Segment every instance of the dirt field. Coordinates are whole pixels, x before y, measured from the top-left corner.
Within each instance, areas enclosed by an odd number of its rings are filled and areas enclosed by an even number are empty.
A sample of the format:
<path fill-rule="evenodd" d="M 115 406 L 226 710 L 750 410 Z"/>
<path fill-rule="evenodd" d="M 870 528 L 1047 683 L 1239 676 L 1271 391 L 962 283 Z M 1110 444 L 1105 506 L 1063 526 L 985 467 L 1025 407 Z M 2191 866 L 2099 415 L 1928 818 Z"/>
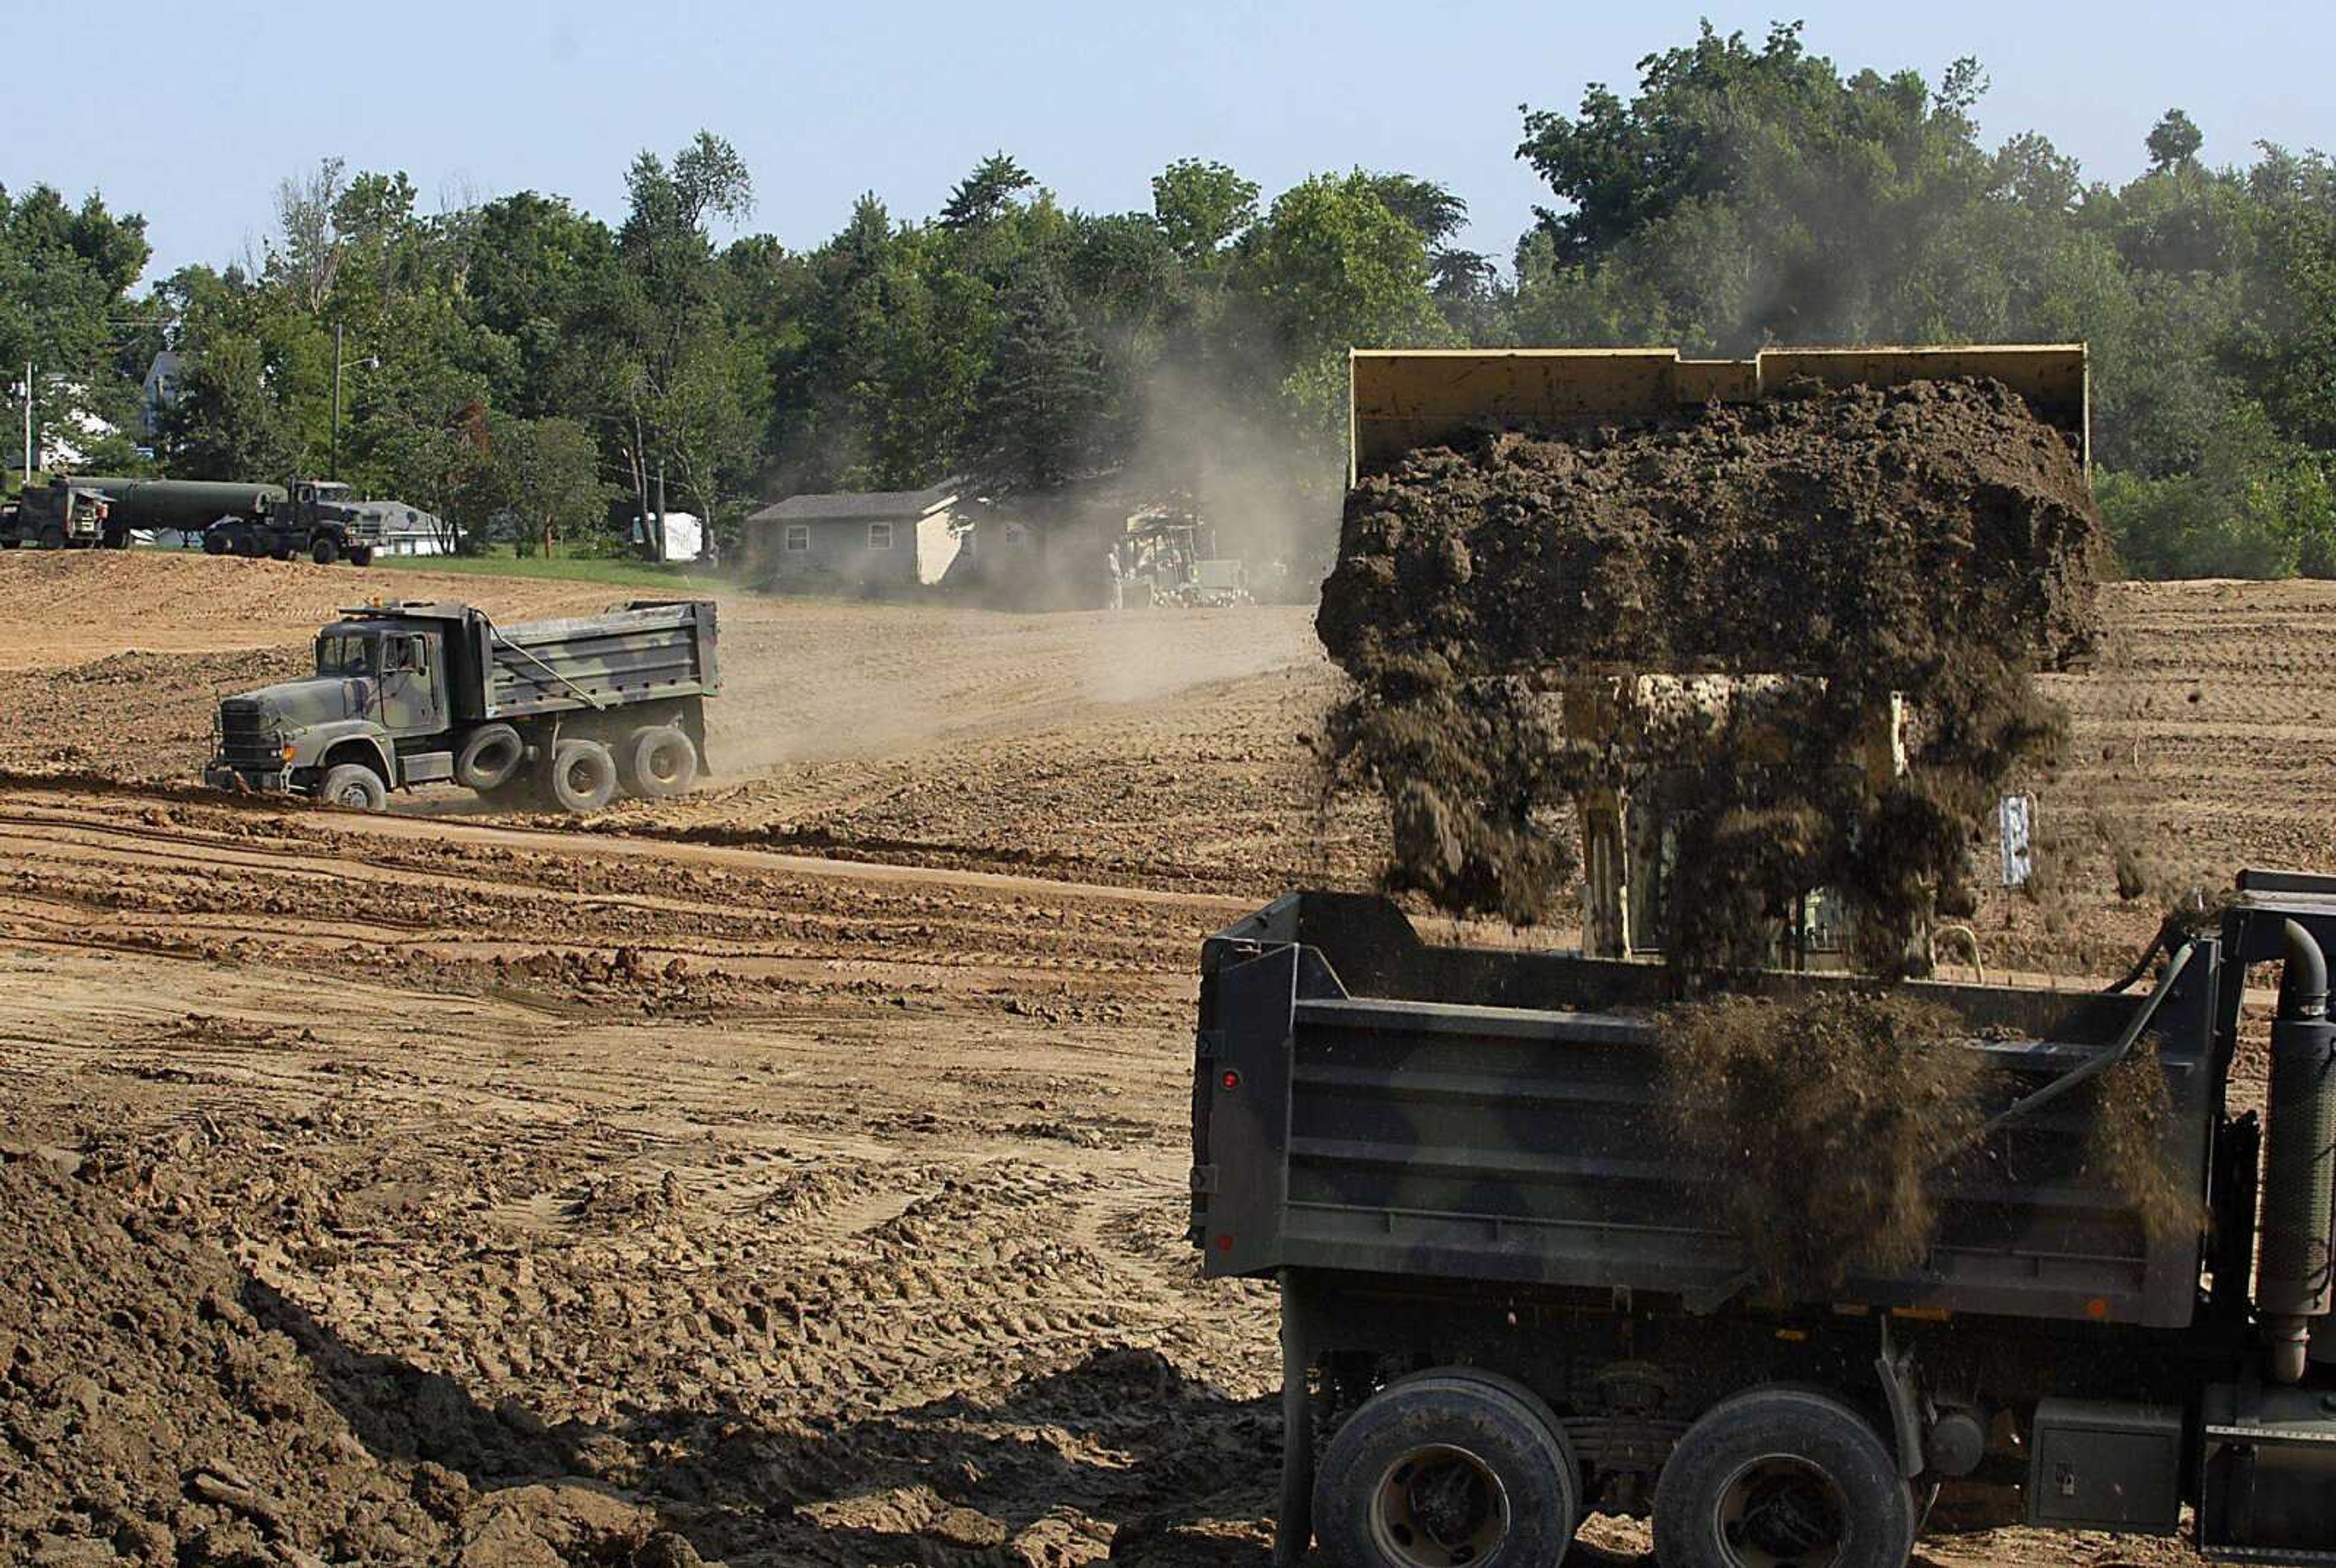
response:
<path fill-rule="evenodd" d="M 1368 810 L 1318 814 L 1306 735 L 1333 687 L 1298 609 L 1048 617 L 726 599 L 717 778 L 688 800 L 570 825 L 475 816 L 453 794 L 386 818 L 240 803 L 192 790 L 214 693 L 295 668 L 318 615 L 380 579 L 297 565 L 21 552 L 0 565 L 0 1265 L 24 1282 L 0 1314 L 0 1559 L 34 1563 L 1263 1563 L 1277 1436 L 1272 1299 L 1263 1289 L 1202 1284 L 1183 1239 L 1192 968 L 1203 932 L 1293 882 L 1360 882 L 1380 851 Z M 2203 585 L 2115 590 L 2118 650 L 2099 671 L 2055 682 L 2079 719 L 2076 760 L 2036 788 L 2059 878 L 2044 901 L 1985 899 L 1974 921 L 1987 963 L 2076 977 L 2117 968 L 2155 925 L 2153 898 L 2117 899 L 2112 844 L 2144 842 L 2166 869 L 2333 863 L 2327 587 Z M 1936 1564 L 2186 1562 L 2171 1544 L 2006 1532 L 1924 1544 Z M 400 591 L 471 596 L 507 618 L 599 606 L 606 589 L 399 576 Z M 1643 1537 L 1601 1522 L 1594 1536 L 1628 1554 Z"/>

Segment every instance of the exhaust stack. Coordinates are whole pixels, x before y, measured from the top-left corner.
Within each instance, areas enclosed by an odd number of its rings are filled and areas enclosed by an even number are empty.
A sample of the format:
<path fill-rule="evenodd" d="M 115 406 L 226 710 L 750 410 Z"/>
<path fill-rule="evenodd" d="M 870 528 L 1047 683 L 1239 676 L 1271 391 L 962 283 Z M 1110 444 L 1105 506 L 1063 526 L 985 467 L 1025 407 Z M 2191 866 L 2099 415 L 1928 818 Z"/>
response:
<path fill-rule="evenodd" d="M 2326 1317 L 2336 1301 L 2336 1272 L 2331 1272 L 2331 1235 L 2336 1232 L 2336 1027 L 2328 1018 L 2329 979 L 2326 956 L 2311 933 L 2292 919 L 2284 923 L 2285 955 L 2271 1045 L 2263 1213 L 2258 1303 L 2270 1350 L 2270 1374 L 2276 1382 L 2293 1385 L 2303 1378 L 2313 1320 Z"/>

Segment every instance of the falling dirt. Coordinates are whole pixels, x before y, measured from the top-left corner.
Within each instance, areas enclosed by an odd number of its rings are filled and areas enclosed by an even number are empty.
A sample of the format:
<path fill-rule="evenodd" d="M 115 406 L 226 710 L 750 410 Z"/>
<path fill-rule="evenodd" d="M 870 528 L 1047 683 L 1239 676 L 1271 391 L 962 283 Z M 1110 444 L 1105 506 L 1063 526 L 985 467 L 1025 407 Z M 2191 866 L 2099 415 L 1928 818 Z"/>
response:
<path fill-rule="evenodd" d="M 1317 628 L 1358 689 L 1330 732 L 1335 762 L 1388 797 L 1397 839 L 1387 880 L 1456 912 L 1543 920 L 1556 914 L 1568 865 L 1544 847 L 1546 820 L 1564 799 L 1603 788 L 1659 794 L 1679 833 L 1669 950 L 1688 966 L 1742 963 L 1806 891 L 1839 886 L 1859 904 L 1862 966 L 1886 974 L 1921 961 L 1909 946 L 2004 780 L 2055 750 L 2064 732 L 2029 673 L 2082 657 L 2097 640 L 2099 525 L 2077 453 L 1998 383 L 1941 381 L 1876 392 L 1856 387 L 1637 426 L 1488 436 L 1474 450 L 1418 452 L 1354 489 Z M 1871 764 L 1894 693 L 1913 707 L 1908 772 L 1893 781 Z M 1739 677 L 1718 701 L 1642 677 Z"/>
<path fill-rule="evenodd" d="M 1969 1144 L 1979 1125 L 1982 1060 L 1945 1010 L 1895 993 L 1863 989 L 1823 992 L 1796 1002 L 1735 995 L 1673 1008 L 1663 1018 L 1665 1105 L 1683 1146 L 1721 1179 L 1726 1211 L 1765 1290 L 1787 1302 L 1823 1300 L 1852 1273 L 1900 1274 L 1921 1261 L 1930 1248 L 1936 1217 L 1928 1177 Z"/>

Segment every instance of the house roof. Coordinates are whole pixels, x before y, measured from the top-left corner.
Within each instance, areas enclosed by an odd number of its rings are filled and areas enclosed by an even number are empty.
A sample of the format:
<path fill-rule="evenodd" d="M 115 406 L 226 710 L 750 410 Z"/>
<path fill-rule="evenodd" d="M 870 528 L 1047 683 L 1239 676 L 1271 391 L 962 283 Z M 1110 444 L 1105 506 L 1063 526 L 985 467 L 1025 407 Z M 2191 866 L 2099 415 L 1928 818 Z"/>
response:
<path fill-rule="evenodd" d="M 946 508 L 958 500 L 962 482 L 950 480 L 923 490 L 912 491 L 809 493 L 789 497 L 751 514 L 749 523 L 789 521 L 853 521 L 920 518 Z"/>

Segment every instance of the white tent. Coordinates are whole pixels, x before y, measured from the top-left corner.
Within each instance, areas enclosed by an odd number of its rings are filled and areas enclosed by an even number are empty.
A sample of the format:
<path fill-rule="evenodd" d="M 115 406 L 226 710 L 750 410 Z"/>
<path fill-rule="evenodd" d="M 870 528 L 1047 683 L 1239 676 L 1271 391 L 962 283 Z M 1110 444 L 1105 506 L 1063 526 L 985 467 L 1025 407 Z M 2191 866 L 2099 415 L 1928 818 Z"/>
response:
<path fill-rule="evenodd" d="M 663 514 L 665 547 L 660 559 L 671 562 L 693 562 L 701 559 L 704 548 L 704 524 L 699 517 L 687 511 L 669 511 Z M 634 525 L 634 537 L 637 541 L 645 541 L 649 535 L 637 517 Z"/>

